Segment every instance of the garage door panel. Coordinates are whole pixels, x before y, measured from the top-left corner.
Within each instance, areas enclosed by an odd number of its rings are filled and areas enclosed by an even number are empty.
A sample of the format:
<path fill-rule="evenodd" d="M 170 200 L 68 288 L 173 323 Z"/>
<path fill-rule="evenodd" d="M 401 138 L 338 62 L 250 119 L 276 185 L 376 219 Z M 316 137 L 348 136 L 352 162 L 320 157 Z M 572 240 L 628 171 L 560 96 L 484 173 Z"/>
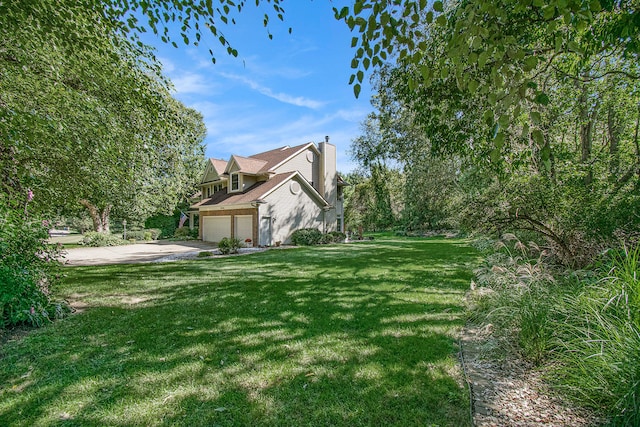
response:
<path fill-rule="evenodd" d="M 231 235 L 231 216 L 205 216 L 203 219 L 203 240 L 210 242 L 218 242 L 225 237 L 229 238 Z"/>
<path fill-rule="evenodd" d="M 245 241 L 247 239 L 253 240 L 253 217 L 249 215 L 245 216 L 235 216 L 235 237 L 241 241 Z"/>

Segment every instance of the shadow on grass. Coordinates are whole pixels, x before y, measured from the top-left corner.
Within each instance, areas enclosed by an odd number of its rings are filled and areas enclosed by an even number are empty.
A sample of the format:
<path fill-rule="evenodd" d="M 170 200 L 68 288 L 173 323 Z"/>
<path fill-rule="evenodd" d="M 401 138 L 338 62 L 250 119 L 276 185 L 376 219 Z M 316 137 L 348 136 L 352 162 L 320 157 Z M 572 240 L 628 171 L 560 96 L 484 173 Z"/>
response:
<path fill-rule="evenodd" d="M 62 295 L 82 300 L 88 308 L 66 320 L 48 326 L 2 348 L 0 363 L 0 425 L 352 425 L 469 425 L 468 397 L 460 379 L 456 361 L 456 334 L 463 322 L 462 298 L 471 277 L 476 254 L 461 242 L 434 240 L 394 240 L 312 248 L 274 250 L 249 256 L 170 263 L 69 269 Z"/>

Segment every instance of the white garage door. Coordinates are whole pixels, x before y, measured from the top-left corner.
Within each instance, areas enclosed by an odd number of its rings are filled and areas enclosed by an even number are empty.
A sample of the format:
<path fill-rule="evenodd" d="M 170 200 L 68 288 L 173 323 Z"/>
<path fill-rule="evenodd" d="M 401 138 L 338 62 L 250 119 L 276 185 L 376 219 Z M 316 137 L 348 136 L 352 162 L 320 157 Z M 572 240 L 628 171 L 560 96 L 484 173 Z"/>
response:
<path fill-rule="evenodd" d="M 251 215 L 235 216 L 235 237 L 243 242 L 247 239 L 253 239 L 253 221 Z"/>
<path fill-rule="evenodd" d="M 231 216 L 203 216 L 203 240 L 210 242 L 219 242 L 222 238 L 227 237 L 227 238 L 231 237 Z"/>

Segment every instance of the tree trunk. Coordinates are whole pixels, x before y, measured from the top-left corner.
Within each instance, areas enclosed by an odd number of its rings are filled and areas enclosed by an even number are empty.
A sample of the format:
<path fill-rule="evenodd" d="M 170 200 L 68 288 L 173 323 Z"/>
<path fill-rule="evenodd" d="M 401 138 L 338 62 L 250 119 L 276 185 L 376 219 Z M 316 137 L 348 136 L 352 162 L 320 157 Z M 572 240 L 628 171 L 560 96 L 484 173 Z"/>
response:
<path fill-rule="evenodd" d="M 94 231 L 101 233 L 108 234 L 110 233 L 109 220 L 109 215 L 111 207 L 110 205 L 107 205 L 102 211 L 86 199 L 82 199 L 78 202 L 85 207 L 86 207 L 92 220 L 94 228 Z"/>
<path fill-rule="evenodd" d="M 609 156 L 610 154 L 609 169 L 610 175 L 615 179 L 619 171 L 619 148 L 620 128 L 619 119 L 613 105 L 610 105 L 608 109 L 607 120 L 607 128 L 609 147 Z"/>
<path fill-rule="evenodd" d="M 592 111 L 589 112 L 587 87 L 584 85 L 580 97 L 580 108 L 581 112 L 580 117 L 580 133 L 581 155 L 581 162 L 587 169 L 584 179 L 585 186 L 590 186 L 593 180 L 593 172 L 591 167 L 589 164 L 591 157 L 592 150 L 594 125 L 596 118 L 598 105 L 594 106 Z"/>

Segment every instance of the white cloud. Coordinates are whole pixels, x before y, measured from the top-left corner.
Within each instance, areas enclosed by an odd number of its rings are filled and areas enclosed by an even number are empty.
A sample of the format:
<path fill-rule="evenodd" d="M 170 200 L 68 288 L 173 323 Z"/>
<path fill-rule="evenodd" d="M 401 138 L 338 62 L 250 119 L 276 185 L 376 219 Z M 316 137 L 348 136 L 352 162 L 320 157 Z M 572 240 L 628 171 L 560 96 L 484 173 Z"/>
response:
<path fill-rule="evenodd" d="M 169 74 L 171 73 L 176 69 L 175 65 L 173 61 L 166 57 L 158 57 L 159 62 L 162 64 L 162 68 L 163 74 Z"/>
<path fill-rule="evenodd" d="M 284 103 L 312 109 L 318 109 L 324 106 L 324 102 L 314 100 L 299 96 L 297 97 L 282 92 L 278 93 L 267 87 L 261 85 L 254 81 L 238 75 L 226 73 L 221 73 L 222 76 L 228 79 L 239 81 L 265 96 L 272 98 Z"/>
<path fill-rule="evenodd" d="M 186 72 L 170 78 L 175 88 L 177 94 L 200 94 L 211 93 L 215 85 L 207 81 L 203 75 L 189 72 Z"/>

